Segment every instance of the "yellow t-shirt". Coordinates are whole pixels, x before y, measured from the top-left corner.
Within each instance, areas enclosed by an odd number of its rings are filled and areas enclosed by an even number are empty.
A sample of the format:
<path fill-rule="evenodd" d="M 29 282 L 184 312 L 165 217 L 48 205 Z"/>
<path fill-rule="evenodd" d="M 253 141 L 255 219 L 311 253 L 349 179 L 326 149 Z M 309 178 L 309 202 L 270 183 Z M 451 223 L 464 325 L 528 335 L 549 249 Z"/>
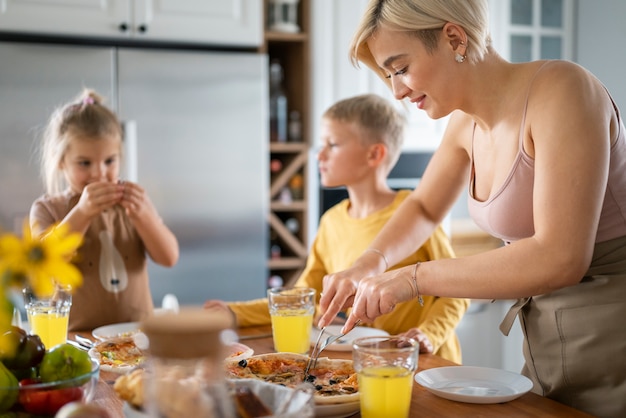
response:
<path fill-rule="evenodd" d="M 362 219 L 351 218 L 348 214 L 349 200 L 344 200 L 327 211 L 321 218 L 318 230 L 308 257 L 306 267 L 294 286 L 299 287 L 310 287 L 317 290 L 317 300 L 322 290 L 323 277 L 327 274 L 347 269 L 361 255 L 405 198 L 411 193 L 407 189 L 398 192 L 392 204 Z M 395 334 L 402 333 L 411 328 L 417 327 L 427 335 L 434 347 L 435 353 L 454 362 L 461 363 L 461 352 L 455 329 L 469 305 L 468 299 L 446 298 L 424 296 L 424 307 L 420 306 L 416 299 L 398 304 L 393 312 L 377 318 L 371 326 Z M 454 257 L 449 239 L 441 227 L 438 227 L 430 238 L 413 254 L 390 269 L 398 268 L 424 261 Z M 271 324 L 266 298 L 243 302 L 232 302 L 228 304 L 235 314 L 240 327 Z"/>

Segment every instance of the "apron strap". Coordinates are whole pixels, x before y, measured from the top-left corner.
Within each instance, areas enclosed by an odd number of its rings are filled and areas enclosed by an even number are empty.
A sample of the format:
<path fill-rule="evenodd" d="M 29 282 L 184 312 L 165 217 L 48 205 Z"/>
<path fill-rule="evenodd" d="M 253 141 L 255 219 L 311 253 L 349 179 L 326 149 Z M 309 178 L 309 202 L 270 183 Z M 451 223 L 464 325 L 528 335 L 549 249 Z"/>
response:
<path fill-rule="evenodd" d="M 500 331 L 506 336 L 508 336 L 511 328 L 519 311 L 533 298 L 530 297 L 518 299 L 516 303 L 512 305 L 502 321 L 499 327 Z"/>

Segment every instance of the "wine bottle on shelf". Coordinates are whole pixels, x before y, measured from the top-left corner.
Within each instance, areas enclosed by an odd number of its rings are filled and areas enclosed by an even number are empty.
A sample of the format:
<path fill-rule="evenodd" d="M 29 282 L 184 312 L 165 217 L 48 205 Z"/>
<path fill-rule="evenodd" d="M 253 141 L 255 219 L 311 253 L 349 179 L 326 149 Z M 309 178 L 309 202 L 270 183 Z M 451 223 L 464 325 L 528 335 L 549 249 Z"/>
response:
<path fill-rule="evenodd" d="M 283 84 L 284 74 L 283 68 L 278 60 L 272 60 L 270 67 L 270 141 L 275 142 L 286 142 L 288 138 L 288 101 Z"/>

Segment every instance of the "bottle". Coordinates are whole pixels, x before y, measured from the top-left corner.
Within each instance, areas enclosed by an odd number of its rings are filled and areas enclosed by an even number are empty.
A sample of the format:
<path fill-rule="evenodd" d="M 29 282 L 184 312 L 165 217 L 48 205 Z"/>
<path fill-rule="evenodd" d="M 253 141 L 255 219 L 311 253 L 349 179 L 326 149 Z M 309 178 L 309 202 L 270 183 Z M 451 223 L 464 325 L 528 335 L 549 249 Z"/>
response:
<path fill-rule="evenodd" d="M 286 142 L 288 137 L 288 103 L 286 94 L 283 85 L 284 74 L 283 69 L 279 61 L 273 60 L 270 66 L 270 107 L 269 111 L 270 115 L 270 141 L 275 142 Z"/>
<path fill-rule="evenodd" d="M 292 142 L 302 142 L 302 126 L 301 121 L 300 112 L 294 110 L 289 113 L 289 140 Z"/>
<path fill-rule="evenodd" d="M 235 410 L 225 379 L 223 364 L 226 354 L 225 340 L 229 339 L 226 334 L 231 331 L 232 319 L 227 313 L 207 311 L 199 307 L 181 308 L 179 313 L 169 312 L 144 319 L 140 324 L 141 329 L 147 338 L 150 353 L 145 374 L 146 411 L 149 417 L 169 418 L 178 417 L 235 417 Z"/>

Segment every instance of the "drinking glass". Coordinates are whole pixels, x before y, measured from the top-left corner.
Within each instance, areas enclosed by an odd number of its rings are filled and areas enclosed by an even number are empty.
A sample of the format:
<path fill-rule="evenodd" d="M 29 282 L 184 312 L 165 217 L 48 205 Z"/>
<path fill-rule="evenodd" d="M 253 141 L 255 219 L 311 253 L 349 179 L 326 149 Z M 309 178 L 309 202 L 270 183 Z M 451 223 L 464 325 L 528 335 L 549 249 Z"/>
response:
<path fill-rule="evenodd" d="M 315 306 L 315 289 L 309 288 L 287 288 L 281 287 L 268 289 L 268 301 L 271 318 L 274 347 L 277 352 L 289 352 L 303 354 L 308 353 L 310 344 L 310 337 Z"/>
<path fill-rule="evenodd" d="M 30 327 L 30 332 L 39 336 L 46 348 L 48 350 L 58 344 L 65 343 L 67 339 L 69 316 L 71 304 L 71 294 L 64 290 L 57 288 L 52 296 L 48 297 L 39 297 L 33 293 L 30 289 L 24 289 L 23 293 L 24 297 L 25 307 Z"/>
<path fill-rule="evenodd" d="M 361 417 L 366 418 L 392 417 L 396 418 L 409 417 L 414 372 L 417 370 L 419 346 L 416 340 L 400 336 L 377 336 L 356 339 L 353 343 L 353 356 L 354 366 L 358 379 L 360 398 Z"/>

